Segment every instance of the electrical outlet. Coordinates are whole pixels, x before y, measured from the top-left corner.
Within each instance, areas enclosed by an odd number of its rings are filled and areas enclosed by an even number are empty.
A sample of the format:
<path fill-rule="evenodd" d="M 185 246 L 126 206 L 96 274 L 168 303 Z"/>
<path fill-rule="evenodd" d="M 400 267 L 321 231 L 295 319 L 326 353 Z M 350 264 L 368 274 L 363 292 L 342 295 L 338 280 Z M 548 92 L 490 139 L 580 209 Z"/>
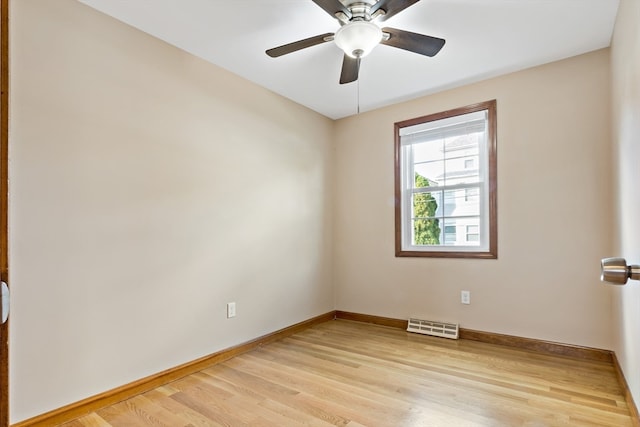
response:
<path fill-rule="evenodd" d="M 470 291 L 463 291 L 465 290 L 461 291 L 461 303 L 464 304 L 470 304 Z"/>
<path fill-rule="evenodd" d="M 234 302 L 229 302 L 231 303 L 227 303 L 227 318 L 231 318 L 236 316 L 236 303 Z"/>

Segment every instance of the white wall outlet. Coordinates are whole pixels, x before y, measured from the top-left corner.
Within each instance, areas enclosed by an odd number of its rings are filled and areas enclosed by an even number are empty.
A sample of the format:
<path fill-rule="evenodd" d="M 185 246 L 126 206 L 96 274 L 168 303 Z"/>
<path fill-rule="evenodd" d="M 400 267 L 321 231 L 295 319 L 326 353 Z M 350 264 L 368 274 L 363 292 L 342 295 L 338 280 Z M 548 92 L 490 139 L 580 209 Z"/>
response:
<path fill-rule="evenodd" d="M 461 290 L 461 303 L 464 304 L 470 304 L 470 291 L 463 290 L 462 292 Z"/>
<path fill-rule="evenodd" d="M 227 318 L 231 318 L 236 316 L 236 303 L 234 302 L 229 302 L 231 303 L 227 303 Z"/>

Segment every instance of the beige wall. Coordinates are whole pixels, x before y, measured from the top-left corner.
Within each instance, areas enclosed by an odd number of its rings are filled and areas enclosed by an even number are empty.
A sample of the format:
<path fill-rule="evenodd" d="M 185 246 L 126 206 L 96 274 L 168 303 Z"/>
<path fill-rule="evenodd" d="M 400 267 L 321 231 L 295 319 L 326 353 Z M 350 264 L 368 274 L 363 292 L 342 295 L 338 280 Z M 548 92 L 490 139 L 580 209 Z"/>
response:
<path fill-rule="evenodd" d="M 10 236 L 12 282 L 11 361 L 11 400 L 12 422 L 42 413 L 334 309 L 330 272 L 330 163 L 334 122 L 71 0 L 12 0 Z M 237 318 L 226 319 L 225 308 L 228 301 L 237 301 Z"/>
<path fill-rule="evenodd" d="M 636 0 L 621 0 L 612 46 L 613 116 L 613 132 L 617 211 L 616 229 L 617 243 L 611 255 L 626 257 L 629 263 L 640 264 L 640 194 L 638 187 L 640 180 L 640 12 L 640 3 Z M 614 288 L 613 304 L 613 325 L 615 333 L 615 350 L 637 405 L 640 405 L 640 281 L 630 281 L 626 286 Z"/>
<path fill-rule="evenodd" d="M 429 319 L 459 322 L 461 327 L 601 348 L 611 348 L 610 290 L 599 282 L 599 259 L 609 253 L 611 245 L 607 232 L 611 220 L 610 197 L 610 130 L 609 49 L 596 52 L 493 79 L 338 121 L 336 129 L 336 180 L 334 273 L 337 309 L 398 318 L 416 315 Z M 498 126 L 498 212 L 499 260 L 394 258 L 393 122 L 497 98 Z M 460 304 L 460 290 L 471 290 L 471 305 Z"/>

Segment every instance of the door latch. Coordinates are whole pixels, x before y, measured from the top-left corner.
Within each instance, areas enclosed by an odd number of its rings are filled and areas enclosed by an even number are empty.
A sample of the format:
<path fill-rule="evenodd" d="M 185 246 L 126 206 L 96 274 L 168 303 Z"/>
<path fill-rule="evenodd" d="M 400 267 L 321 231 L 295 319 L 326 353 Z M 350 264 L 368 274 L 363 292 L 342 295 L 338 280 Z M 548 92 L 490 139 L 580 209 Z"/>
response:
<path fill-rule="evenodd" d="M 10 293 L 8 285 L 4 281 L 0 283 L 1 291 L 1 320 L 0 324 L 4 324 L 8 319 L 10 303 Z"/>

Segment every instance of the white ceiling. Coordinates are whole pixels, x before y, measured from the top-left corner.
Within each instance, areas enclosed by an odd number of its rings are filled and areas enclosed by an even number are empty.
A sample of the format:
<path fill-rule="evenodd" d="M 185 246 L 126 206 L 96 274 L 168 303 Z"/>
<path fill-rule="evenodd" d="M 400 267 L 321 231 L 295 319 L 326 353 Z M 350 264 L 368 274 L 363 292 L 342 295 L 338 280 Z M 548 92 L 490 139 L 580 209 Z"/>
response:
<path fill-rule="evenodd" d="M 326 43 L 277 58 L 270 58 L 264 53 L 266 49 L 339 29 L 339 23 L 310 0 L 79 0 L 84 3 L 154 36 L 334 119 L 356 114 L 358 107 L 358 84 L 360 111 L 366 111 L 472 82 L 588 52 L 609 46 L 616 16 L 619 0 L 422 0 L 381 24 L 446 39 L 446 44 L 440 53 L 432 58 L 381 45 L 362 61 L 359 83 L 338 84 L 343 54 L 334 43 Z"/>

